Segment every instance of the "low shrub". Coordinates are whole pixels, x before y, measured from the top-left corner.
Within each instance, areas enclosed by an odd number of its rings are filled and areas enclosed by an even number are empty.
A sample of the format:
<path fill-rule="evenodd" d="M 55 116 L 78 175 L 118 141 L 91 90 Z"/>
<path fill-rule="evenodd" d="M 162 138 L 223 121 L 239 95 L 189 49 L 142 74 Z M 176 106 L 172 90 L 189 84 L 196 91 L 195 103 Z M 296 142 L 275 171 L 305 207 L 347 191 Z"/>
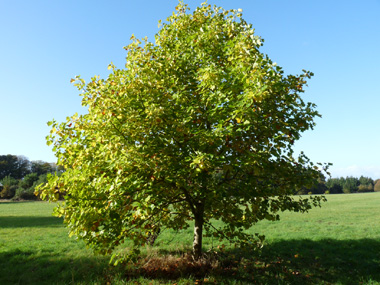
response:
<path fill-rule="evenodd" d="M 7 185 L 5 185 L 0 192 L 0 198 L 4 199 L 8 199 L 12 198 L 15 194 L 17 186 Z"/>
<path fill-rule="evenodd" d="M 38 199 L 37 196 L 34 195 L 34 189 L 33 187 L 25 189 L 21 187 L 20 187 L 16 189 L 16 192 L 13 198 L 13 200 L 36 200 Z"/>
<path fill-rule="evenodd" d="M 15 195 L 17 187 L 18 187 L 18 180 L 13 178 L 14 177 L 6 176 L 2 181 L 3 187 L 0 192 L 0 198 L 5 199 L 9 199 L 13 197 Z"/>
<path fill-rule="evenodd" d="M 343 188 L 343 193 L 349 194 L 352 193 L 350 188 Z"/>
<path fill-rule="evenodd" d="M 374 192 L 374 188 L 372 184 L 368 184 L 370 185 L 359 185 L 358 190 L 356 190 L 360 193 L 370 192 Z"/>
<path fill-rule="evenodd" d="M 37 186 L 43 183 L 46 183 L 47 179 L 47 174 L 44 174 L 37 176 L 37 173 L 33 173 L 29 175 L 28 175 L 20 182 L 13 199 L 16 200 L 39 200 L 39 199 L 35 194 L 35 190 Z"/>

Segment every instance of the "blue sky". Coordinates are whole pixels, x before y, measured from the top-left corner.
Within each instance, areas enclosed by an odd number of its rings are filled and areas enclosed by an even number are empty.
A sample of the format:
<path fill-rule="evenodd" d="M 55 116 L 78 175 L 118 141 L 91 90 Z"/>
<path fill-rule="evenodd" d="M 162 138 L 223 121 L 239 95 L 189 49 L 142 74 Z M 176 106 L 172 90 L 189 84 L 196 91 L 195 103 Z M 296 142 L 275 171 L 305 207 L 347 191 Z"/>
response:
<path fill-rule="evenodd" d="M 229 9 L 243 9 L 243 18 L 254 26 L 257 34 L 265 40 L 262 51 L 281 66 L 287 74 L 299 74 L 304 68 L 315 73 L 304 96 L 306 100 L 316 103 L 323 118 L 316 120 L 318 126 L 312 131 L 307 131 L 296 145 L 296 151 L 303 150 L 312 161 L 334 163 L 330 170 L 333 176 L 367 176 L 380 179 L 380 71 L 380 0 L 343 1 L 339 0 L 302 1 L 258 0 L 215 0 L 207 2 Z M 159 19 L 165 20 L 174 10 L 178 0 L 72 1 L 28 1 L 15 0 L 0 2 L 0 154 L 24 155 L 31 160 L 55 161 L 54 154 L 45 143 L 45 137 L 49 131 L 46 122 L 54 118 L 60 122 L 76 112 L 82 112 L 78 90 L 69 83 L 76 74 L 88 81 L 95 74 L 105 78 L 108 73 L 107 66 L 111 61 L 118 67 L 124 67 L 126 53 L 122 48 L 130 43 L 129 39 L 132 34 L 139 38 L 147 36 L 153 42 Z M 204 1 L 188 0 L 189 7 L 194 8 Z"/>

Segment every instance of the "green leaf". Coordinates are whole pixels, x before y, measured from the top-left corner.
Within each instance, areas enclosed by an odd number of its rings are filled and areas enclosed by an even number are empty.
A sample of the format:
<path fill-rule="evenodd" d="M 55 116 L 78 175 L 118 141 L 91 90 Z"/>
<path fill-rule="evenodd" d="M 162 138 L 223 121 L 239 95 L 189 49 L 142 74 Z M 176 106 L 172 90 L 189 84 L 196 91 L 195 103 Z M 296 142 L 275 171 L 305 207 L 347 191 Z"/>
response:
<path fill-rule="evenodd" d="M 329 167 L 315 167 L 304 154 L 297 158 L 293 157 L 292 143 L 315 125 L 313 119 L 319 116 L 315 105 L 304 101 L 301 93 L 311 73 L 305 72 L 299 76 L 284 76 L 280 68 L 258 49 L 262 41 L 241 17 L 241 10 L 224 10 L 205 3 L 190 13 L 187 6 L 181 2 L 175 11 L 160 28 L 155 37 L 156 43 L 149 43 L 145 37 L 143 45 L 133 34 L 131 44 L 126 47 L 127 52 L 125 69 L 116 69 L 112 62 L 108 66 L 110 73 L 106 80 L 95 75 L 88 84 L 78 76 L 71 80 L 80 90 L 83 104 L 88 112 L 83 115 L 75 114 L 59 125 L 54 121 L 47 123 L 52 129 L 46 139 L 65 171 L 60 177 L 50 177 L 47 185 L 39 188 L 41 198 L 55 202 L 61 194 L 66 197 L 60 213 L 69 227 L 70 232 L 100 253 L 112 253 L 117 245 L 125 240 L 132 240 L 136 246 L 129 257 L 136 255 L 146 235 L 160 227 L 178 230 L 187 228 L 192 220 L 197 229 L 203 225 L 211 227 L 213 219 L 222 220 L 227 227 L 215 235 L 241 245 L 253 244 L 260 248 L 260 236 L 256 242 L 243 231 L 263 219 L 277 220 L 276 212 L 285 210 L 304 212 L 322 201 L 314 199 L 296 200 L 292 197 L 296 189 L 312 187 Z M 193 252 L 196 257 L 200 257 L 201 246 L 195 242 Z M 195 234 L 194 241 L 201 241 Z"/>

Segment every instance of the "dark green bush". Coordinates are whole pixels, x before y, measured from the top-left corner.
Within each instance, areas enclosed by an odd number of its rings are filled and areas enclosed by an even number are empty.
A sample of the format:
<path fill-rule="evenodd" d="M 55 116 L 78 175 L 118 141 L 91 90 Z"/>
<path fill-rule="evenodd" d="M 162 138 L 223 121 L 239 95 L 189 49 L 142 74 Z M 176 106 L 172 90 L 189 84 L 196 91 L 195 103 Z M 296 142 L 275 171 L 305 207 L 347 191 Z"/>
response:
<path fill-rule="evenodd" d="M 337 184 L 333 184 L 329 189 L 330 193 L 333 194 L 339 194 L 343 193 L 343 189 L 341 185 Z"/>
<path fill-rule="evenodd" d="M 12 198 L 15 194 L 16 190 L 18 186 L 19 181 L 10 176 L 6 176 L 1 182 L 3 186 L 3 187 L 0 192 L 0 198 L 4 199 L 8 199 Z"/>
<path fill-rule="evenodd" d="M 17 199 L 26 200 L 37 200 L 37 198 L 34 194 L 34 189 L 31 187 L 26 189 L 22 188 L 18 187 L 20 188 L 17 188 L 14 198 L 14 199 L 19 200 Z"/>
<path fill-rule="evenodd" d="M 16 191 L 14 198 L 14 199 L 31 200 L 37 200 L 38 198 L 34 193 L 37 186 L 43 183 L 46 183 L 47 179 L 47 174 L 43 174 L 38 176 L 37 173 L 33 173 L 24 177 L 24 179 L 20 182 L 19 186 Z"/>

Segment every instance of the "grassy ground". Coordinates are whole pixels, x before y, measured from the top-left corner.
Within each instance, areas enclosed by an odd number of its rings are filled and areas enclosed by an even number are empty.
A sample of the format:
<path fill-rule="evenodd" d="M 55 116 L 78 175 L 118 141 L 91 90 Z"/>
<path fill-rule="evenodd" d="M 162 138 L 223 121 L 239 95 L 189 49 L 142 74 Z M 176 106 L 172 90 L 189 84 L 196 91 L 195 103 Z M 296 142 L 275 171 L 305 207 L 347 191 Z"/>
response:
<path fill-rule="evenodd" d="M 83 244 L 67 237 L 67 231 L 62 224 L 62 220 L 51 215 L 54 205 L 42 202 L 17 202 L 15 203 L 0 203 L 0 284 L 54 284 L 62 281 L 63 284 L 82 282 L 84 283 L 89 282 L 105 268 L 107 261 L 101 258 L 93 256 L 90 250 L 87 250 Z"/>
<path fill-rule="evenodd" d="M 157 240 L 155 246 L 143 252 L 146 256 L 139 260 L 139 266 L 129 264 L 125 267 L 109 267 L 106 258 L 94 255 L 83 244 L 67 236 L 67 231 L 62 224 L 62 220 L 51 216 L 53 204 L 37 202 L 0 203 L 0 284 L 165 284 L 213 284 L 380 284 L 380 193 L 346 195 L 327 195 L 328 201 L 322 208 L 314 208 L 307 214 L 283 213 L 281 222 L 263 221 L 251 229 L 267 236 L 266 244 L 260 256 L 257 253 L 237 250 L 227 244 L 224 252 L 218 254 L 207 260 L 195 263 L 182 254 L 189 249 L 192 239 L 192 229 L 179 234 L 164 230 Z M 205 251 L 218 245 L 215 240 L 205 239 Z"/>

